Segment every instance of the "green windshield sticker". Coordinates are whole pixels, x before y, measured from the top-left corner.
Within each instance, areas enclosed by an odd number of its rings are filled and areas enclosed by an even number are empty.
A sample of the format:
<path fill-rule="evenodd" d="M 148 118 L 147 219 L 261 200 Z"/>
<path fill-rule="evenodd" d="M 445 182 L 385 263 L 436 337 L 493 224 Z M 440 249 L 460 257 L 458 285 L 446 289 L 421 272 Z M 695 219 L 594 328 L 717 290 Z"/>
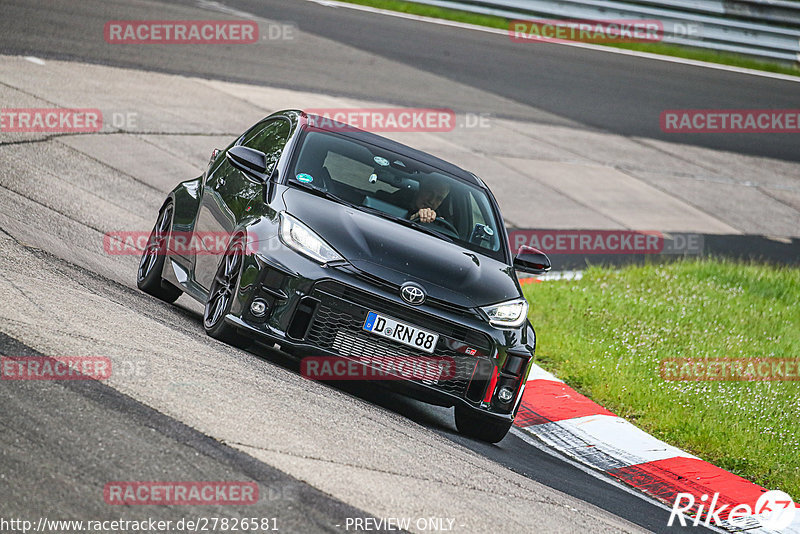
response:
<path fill-rule="evenodd" d="M 311 175 L 304 173 L 300 173 L 296 175 L 296 179 L 300 182 L 305 183 L 309 183 L 313 181 L 313 177 Z"/>

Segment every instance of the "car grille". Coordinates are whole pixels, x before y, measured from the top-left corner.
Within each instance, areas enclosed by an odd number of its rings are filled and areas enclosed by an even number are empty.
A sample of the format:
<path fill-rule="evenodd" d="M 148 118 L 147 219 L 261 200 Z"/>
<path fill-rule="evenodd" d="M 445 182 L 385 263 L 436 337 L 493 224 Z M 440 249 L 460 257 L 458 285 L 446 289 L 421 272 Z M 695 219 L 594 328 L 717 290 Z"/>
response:
<path fill-rule="evenodd" d="M 490 359 L 464 354 L 465 339 L 474 342 L 468 347 L 479 349 L 482 354 L 489 354 L 490 343 L 483 333 L 474 332 L 457 325 L 453 325 L 439 319 L 434 321 L 426 315 L 413 315 L 407 310 L 400 310 L 396 304 L 344 285 L 331 282 L 321 282 L 316 285 L 311 296 L 320 302 L 305 340 L 314 345 L 353 359 L 369 359 L 377 364 L 397 358 L 410 359 L 421 357 L 420 352 L 399 343 L 370 334 L 361 329 L 369 310 L 376 310 L 416 326 L 423 326 L 440 334 L 439 340 L 432 356 L 451 358 L 455 363 L 454 375 L 440 380 L 414 380 L 459 397 L 464 397 L 478 361 Z M 369 299 L 370 305 L 356 301 L 362 299 Z"/>
<path fill-rule="evenodd" d="M 375 295 L 371 293 L 334 281 L 326 280 L 315 284 L 315 291 L 324 293 L 362 306 L 373 310 L 378 311 L 420 327 L 431 329 L 447 337 L 477 349 L 484 354 L 490 354 L 492 346 L 489 337 L 485 334 L 451 322 L 444 320 L 439 317 L 425 313 L 416 308 L 412 308 Z M 365 312 L 360 319 L 362 323 L 366 316 Z"/>

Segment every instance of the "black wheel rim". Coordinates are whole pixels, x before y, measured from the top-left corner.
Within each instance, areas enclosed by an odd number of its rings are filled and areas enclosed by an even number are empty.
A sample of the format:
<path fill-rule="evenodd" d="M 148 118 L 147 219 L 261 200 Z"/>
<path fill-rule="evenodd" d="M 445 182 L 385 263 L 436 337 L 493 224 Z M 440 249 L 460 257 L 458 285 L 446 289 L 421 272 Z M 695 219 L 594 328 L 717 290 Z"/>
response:
<path fill-rule="evenodd" d="M 204 326 L 208 329 L 214 328 L 223 318 L 229 308 L 237 283 L 242 260 L 243 244 L 241 237 L 237 237 L 231 244 L 217 270 L 204 311 Z"/>
<path fill-rule="evenodd" d="M 164 254 L 166 250 L 166 242 L 169 232 L 172 215 L 172 205 L 170 204 L 161 212 L 151 233 L 139 264 L 138 275 L 139 282 L 143 280 L 150 274 L 157 262 L 160 256 Z"/>

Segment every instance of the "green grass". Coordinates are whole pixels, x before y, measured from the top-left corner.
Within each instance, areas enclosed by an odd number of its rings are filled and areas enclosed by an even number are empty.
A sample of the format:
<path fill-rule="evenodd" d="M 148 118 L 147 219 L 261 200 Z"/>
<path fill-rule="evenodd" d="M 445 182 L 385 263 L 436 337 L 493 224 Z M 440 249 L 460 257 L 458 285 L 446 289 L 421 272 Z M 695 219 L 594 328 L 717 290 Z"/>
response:
<path fill-rule="evenodd" d="M 659 374 L 659 361 L 668 358 L 800 358 L 800 269 L 706 260 L 628 267 L 618 271 L 590 267 L 580 281 L 549 281 L 524 287 L 531 306 L 530 318 L 537 330 L 537 362 L 582 393 L 659 438 L 769 489 L 782 489 L 800 503 L 800 382 L 680 382 L 663 380 Z"/>
<path fill-rule="evenodd" d="M 730 53 L 718 52 L 710 50 L 657 43 L 619 43 L 603 45 L 612 47 L 709 62 L 750 69 L 800 76 L 800 67 L 755 60 L 748 57 Z M 351 3 L 417 15 L 443 19 L 500 29 L 508 31 L 510 19 L 494 16 L 477 14 L 465 11 L 443 8 L 399 0 L 343 0 Z M 535 43 L 520 43 L 519 46 L 527 46 L 536 47 Z"/>

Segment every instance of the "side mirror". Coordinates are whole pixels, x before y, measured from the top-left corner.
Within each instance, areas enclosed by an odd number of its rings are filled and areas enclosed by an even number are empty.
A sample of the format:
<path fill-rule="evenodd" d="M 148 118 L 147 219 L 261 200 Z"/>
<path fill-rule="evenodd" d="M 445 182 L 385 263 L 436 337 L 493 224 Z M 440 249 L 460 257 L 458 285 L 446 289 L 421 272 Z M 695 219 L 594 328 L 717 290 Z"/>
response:
<path fill-rule="evenodd" d="M 531 274 L 543 274 L 551 269 L 551 263 L 547 255 L 541 251 L 535 248 L 527 246 L 521 246 L 517 254 L 514 259 L 513 266 L 515 270 Z"/>
<path fill-rule="evenodd" d="M 262 182 L 267 180 L 266 172 L 267 168 L 266 156 L 263 152 L 243 146 L 239 145 L 231 148 L 226 154 L 228 160 L 233 166 L 255 178 Z"/>

